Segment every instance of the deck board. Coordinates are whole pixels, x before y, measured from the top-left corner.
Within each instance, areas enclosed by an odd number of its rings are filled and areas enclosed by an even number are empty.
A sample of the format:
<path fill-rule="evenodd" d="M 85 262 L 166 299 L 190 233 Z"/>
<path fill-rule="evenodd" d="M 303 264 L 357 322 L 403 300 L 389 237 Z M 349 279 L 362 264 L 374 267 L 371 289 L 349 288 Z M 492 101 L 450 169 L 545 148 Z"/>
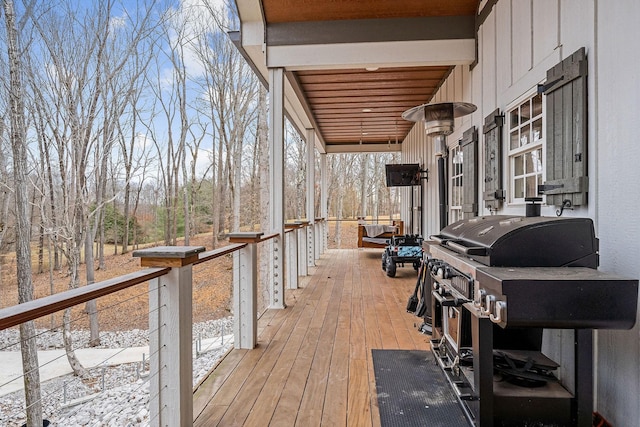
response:
<path fill-rule="evenodd" d="M 286 426 L 380 426 L 380 419 L 377 406 L 371 349 L 390 349 L 429 350 L 428 337 L 417 332 L 415 325 L 421 320 L 405 312 L 406 301 L 415 286 L 416 276 L 411 266 L 399 268 L 397 278 L 388 278 L 380 267 L 380 249 L 328 250 L 311 270 L 313 274 L 301 279 L 301 289 L 287 292 L 287 308 L 283 310 L 268 310 L 259 321 L 258 347 L 253 350 L 232 350 L 194 393 L 194 426 L 246 426 L 261 425 Z"/>

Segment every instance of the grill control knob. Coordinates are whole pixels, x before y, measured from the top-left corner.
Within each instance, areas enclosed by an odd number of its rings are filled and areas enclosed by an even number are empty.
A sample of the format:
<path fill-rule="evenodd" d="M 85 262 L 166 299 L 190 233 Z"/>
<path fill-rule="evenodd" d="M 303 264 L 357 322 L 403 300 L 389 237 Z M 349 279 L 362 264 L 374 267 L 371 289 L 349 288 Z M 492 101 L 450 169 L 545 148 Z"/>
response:
<path fill-rule="evenodd" d="M 445 279 L 449 279 L 453 277 L 454 275 L 452 268 L 448 265 L 445 265 L 444 267 L 443 274 L 443 278 Z"/>

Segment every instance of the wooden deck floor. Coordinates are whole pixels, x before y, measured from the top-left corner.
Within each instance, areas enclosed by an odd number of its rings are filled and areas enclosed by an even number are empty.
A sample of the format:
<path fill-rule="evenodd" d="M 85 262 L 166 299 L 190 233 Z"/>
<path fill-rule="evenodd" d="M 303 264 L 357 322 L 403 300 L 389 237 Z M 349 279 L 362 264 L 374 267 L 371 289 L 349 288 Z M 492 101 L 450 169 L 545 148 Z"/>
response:
<path fill-rule="evenodd" d="M 268 310 L 260 320 L 259 346 L 253 350 L 232 350 L 194 394 L 194 426 L 380 426 L 375 387 L 371 349 L 429 349 L 428 337 L 417 332 L 415 325 L 420 319 L 405 312 L 407 300 L 415 284 L 416 274 L 410 266 L 399 268 L 396 278 L 388 278 L 381 269 L 380 250 L 367 249 L 328 250 L 318 262 L 311 275 L 303 279 L 300 290 L 288 291 L 287 308 L 283 310 Z"/>

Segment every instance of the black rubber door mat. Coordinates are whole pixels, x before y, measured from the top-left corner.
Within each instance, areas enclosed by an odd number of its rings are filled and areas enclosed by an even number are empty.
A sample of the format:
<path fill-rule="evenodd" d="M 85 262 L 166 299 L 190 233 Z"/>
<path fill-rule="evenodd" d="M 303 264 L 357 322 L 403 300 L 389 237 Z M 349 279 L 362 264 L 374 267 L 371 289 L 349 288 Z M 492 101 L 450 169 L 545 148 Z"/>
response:
<path fill-rule="evenodd" d="M 436 364 L 431 354 L 425 351 L 395 350 L 374 350 L 372 352 L 378 403 L 382 427 L 406 427 L 410 426 L 423 427 L 469 427 L 469 424 L 443 373 Z"/>

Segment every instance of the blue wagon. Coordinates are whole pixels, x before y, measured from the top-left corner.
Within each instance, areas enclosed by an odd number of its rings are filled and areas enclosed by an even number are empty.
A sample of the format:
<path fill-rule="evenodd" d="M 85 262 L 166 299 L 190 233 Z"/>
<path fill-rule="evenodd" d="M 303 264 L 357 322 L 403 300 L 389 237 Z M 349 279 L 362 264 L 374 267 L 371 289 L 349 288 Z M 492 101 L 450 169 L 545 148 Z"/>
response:
<path fill-rule="evenodd" d="M 415 270 L 418 271 L 423 255 L 423 247 L 422 249 L 423 238 L 417 235 L 393 236 L 390 240 L 388 245 L 382 255 L 382 268 L 389 277 L 394 277 L 398 266 L 404 267 L 404 263 L 411 263 Z"/>

